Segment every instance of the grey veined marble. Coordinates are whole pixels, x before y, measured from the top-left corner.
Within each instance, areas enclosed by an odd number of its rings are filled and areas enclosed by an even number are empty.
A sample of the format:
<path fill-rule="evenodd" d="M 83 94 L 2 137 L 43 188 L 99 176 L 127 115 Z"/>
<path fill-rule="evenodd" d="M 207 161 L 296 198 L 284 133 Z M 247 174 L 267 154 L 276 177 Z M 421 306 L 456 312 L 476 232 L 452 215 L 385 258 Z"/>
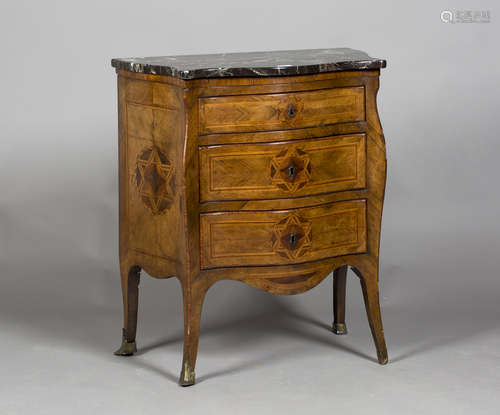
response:
<path fill-rule="evenodd" d="M 364 52 L 347 48 L 335 48 L 331 49 L 318 49 L 260 52 L 171 56 L 132 58 L 120 58 L 112 59 L 111 63 L 113 67 L 130 72 L 171 76 L 186 80 L 205 78 L 244 77 L 257 77 L 310 74 L 351 70 L 377 69 L 386 67 L 386 61 L 382 59 L 372 58 Z"/>

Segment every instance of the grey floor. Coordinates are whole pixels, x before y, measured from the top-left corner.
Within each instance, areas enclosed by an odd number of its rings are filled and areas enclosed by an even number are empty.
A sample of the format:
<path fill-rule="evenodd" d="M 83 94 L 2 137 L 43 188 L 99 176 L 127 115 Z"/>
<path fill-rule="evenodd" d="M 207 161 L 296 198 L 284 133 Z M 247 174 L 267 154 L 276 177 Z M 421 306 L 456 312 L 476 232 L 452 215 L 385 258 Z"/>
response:
<path fill-rule="evenodd" d="M 116 268 L 99 269 L 100 263 L 75 266 L 70 259 L 48 276 L 28 263 L 8 272 L 0 306 L 0 414 L 7 414 L 175 414 L 274 414 L 278 413 L 299 414 L 321 411 L 346 414 L 443 414 L 491 414 L 497 411 L 500 386 L 500 284 L 495 266 L 498 249 L 498 232 L 494 229 L 473 229 L 472 224 L 458 227 L 418 224 L 411 231 L 390 221 L 382 248 L 383 257 L 381 283 L 383 316 L 390 359 L 388 366 L 378 366 L 363 306 L 360 284 L 352 271 L 348 280 L 348 336 L 336 336 L 329 331 L 331 320 L 331 277 L 314 289 L 299 296 L 274 296 L 236 282 L 217 283 L 209 292 L 205 303 L 197 368 L 197 384 L 189 389 L 177 386 L 182 350 L 182 324 L 180 286 L 176 280 L 159 281 L 146 276 L 142 277 L 138 339 L 139 353 L 134 357 L 122 358 L 111 355 L 120 342 L 121 315 L 119 284 Z"/>

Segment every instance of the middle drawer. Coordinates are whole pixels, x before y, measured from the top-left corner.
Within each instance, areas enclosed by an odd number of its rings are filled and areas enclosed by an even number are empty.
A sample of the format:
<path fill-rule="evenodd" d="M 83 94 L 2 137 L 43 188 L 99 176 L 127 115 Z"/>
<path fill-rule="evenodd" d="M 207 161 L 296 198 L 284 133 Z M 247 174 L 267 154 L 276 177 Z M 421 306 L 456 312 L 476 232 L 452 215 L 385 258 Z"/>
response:
<path fill-rule="evenodd" d="M 366 184 L 366 134 L 353 134 L 348 135 L 273 143 L 257 144 L 237 144 L 200 147 L 199 153 L 200 161 L 200 201 L 263 199 L 303 196 L 338 191 L 364 188 Z"/>

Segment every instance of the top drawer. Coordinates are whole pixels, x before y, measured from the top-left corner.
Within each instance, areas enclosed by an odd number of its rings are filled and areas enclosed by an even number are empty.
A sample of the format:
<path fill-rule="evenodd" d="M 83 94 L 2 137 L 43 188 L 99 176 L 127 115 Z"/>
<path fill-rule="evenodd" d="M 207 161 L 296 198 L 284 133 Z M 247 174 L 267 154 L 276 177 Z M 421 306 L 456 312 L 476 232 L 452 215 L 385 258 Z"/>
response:
<path fill-rule="evenodd" d="M 209 97 L 199 99 L 199 135 L 218 133 L 239 132 L 247 132 L 303 128 L 346 122 L 361 121 L 365 119 L 364 86 L 357 87 L 347 87 L 300 92 L 271 94 Z"/>

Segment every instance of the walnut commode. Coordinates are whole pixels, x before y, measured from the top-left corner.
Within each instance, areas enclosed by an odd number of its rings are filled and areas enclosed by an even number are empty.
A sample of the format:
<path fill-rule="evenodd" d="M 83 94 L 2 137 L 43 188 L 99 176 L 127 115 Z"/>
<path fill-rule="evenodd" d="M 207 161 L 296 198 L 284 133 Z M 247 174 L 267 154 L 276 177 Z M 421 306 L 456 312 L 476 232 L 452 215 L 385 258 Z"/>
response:
<path fill-rule="evenodd" d="M 120 262 L 124 309 L 123 344 L 115 354 L 127 356 L 136 352 L 136 336 L 139 276 L 141 268 L 155 278 L 177 277 L 181 282 L 184 306 L 184 352 L 180 382 L 184 386 L 193 384 L 203 299 L 209 287 L 217 281 L 226 279 L 237 280 L 275 294 L 298 294 L 313 288 L 333 271 L 334 334 L 345 334 L 345 294 L 347 265 L 360 277 L 367 313 L 380 364 L 388 360 L 380 313 L 378 281 L 380 229 L 386 177 L 385 144 L 376 104 L 380 68 L 385 67 L 385 61 L 371 58 L 362 52 L 346 49 L 319 50 L 129 59 L 116 59 L 111 62 L 118 72 L 120 224 Z"/>

